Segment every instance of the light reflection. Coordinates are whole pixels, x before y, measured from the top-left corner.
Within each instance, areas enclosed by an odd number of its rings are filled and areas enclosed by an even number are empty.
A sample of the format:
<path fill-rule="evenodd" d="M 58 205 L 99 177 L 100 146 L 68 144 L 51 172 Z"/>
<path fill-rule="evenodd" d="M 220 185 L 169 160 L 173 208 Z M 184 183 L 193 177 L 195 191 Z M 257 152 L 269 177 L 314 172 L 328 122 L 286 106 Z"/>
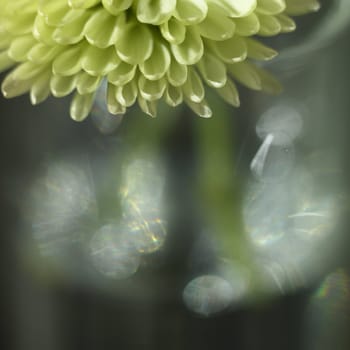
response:
<path fill-rule="evenodd" d="M 251 163 L 250 168 L 254 176 L 260 181 L 268 182 L 272 182 L 283 181 L 293 168 L 295 164 L 295 152 L 293 144 L 287 147 L 272 146 L 272 142 L 273 138 L 271 134 L 267 136 L 261 147 L 259 149 L 253 159 Z"/>
<path fill-rule="evenodd" d="M 264 142 L 263 143 L 257 152 L 252 161 L 250 167 L 251 170 L 256 176 L 261 177 L 263 173 L 265 162 L 266 164 L 266 159 L 268 154 L 274 138 L 273 134 L 268 134 L 265 138 Z"/>
<path fill-rule="evenodd" d="M 133 239 L 130 235 L 127 228 L 120 225 L 114 225 L 110 224 L 102 227 L 94 234 L 90 242 L 90 252 L 93 263 L 98 271 L 107 277 L 118 279 L 123 279 L 132 276 L 138 269 L 140 262 L 140 255 L 134 245 Z"/>
<path fill-rule="evenodd" d="M 159 161 L 152 161 L 145 159 L 137 159 L 131 162 L 124 171 L 124 185 L 122 189 L 122 203 L 123 215 L 134 238 L 135 245 L 140 252 L 145 253 L 150 253 L 159 250 L 165 241 L 166 233 L 166 223 L 162 217 L 164 216 L 163 211 L 163 203 L 162 199 L 164 183 L 163 167 Z"/>
<path fill-rule="evenodd" d="M 348 330 L 350 318 L 350 278 L 346 270 L 340 268 L 326 276 L 319 287 L 312 296 L 306 311 L 306 320 L 305 348 L 312 350 L 323 350 L 334 349 L 345 350 L 349 349 L 350 341 L 348 334 Z"/>
<path fill-rule="evenodd" d="M 209 274 L 200 276 L 193 279 L 185 286 L 183 293 L 183 298 L 185 303 L 188 308 L 196 313 L 206 316 L 221 312 L 229 307 L 236 306 L 242 301 L 246 294 L 249 284 L 249 277 L 247 271 L 231 261 L 220 261 L 216 269 L 217 270 L 215 274 Z"/>
<path fill-rule="evenodd" d="M 323 249 L 337 243 L 333 235 L 339 216 L 341 199 L 339 191 L 335 189 L 339 180 L 339 171 L 336 179 L 327 177 L 335 174 L 333 168 L 333 173 L 329 173 L 329 168 L 335 161 L 326 161 L 325 152 L 319 152 L 318 157 L 301 155 L 296 154 L 298 137 L 303 133 L 303 119 L 307 110 L 293 101 L 282 101 L 281 103 L 270 108 L 261 116 L 256 126 L 256 133 L 263 143 L 252 160 L 250 167 L 253 177 L 246 187 L 243 202 L 243 219 L 247 235 L 255 249 L 257 262 L 261 265 L 262 282 L 266 289 L 272 290 L 276 288 L 283 293 L 288 289 L 302 286 L 319 274 L 324 266 L 327 259 L 327 250 Z M 319 254 L 319 250 L 324 250 L 324 254 Z"/>
<path fill-rule="evenodd" d="M 183 298 L 186 305 L 189 309 L 204 316 L 208 316 L 223 311 L 230 305 L 234 298 L 234 290 L 229 282 L 221 277 L 214 275 L 204 275 L 194 279 L 187 284 L 183 292 Z"/>
<path fill-rule="evenodd" d="M 165 240 L 166 234 L 166 223 L 162 212 L 163 204 L 162 197 L 164 182 L 161 163 L 151 159 L 134 160 L 126 164 L 123 178 L 118 180 L 113 173 L 113 166 L 107 169 L 100 169 L 110 174 L 111 185 L 116 182 L 121 183 L 118 191 L 112 192 L 110 196 L 105 197 L 104 186 L 105 177 L 93 177 L 91 171 L 90 164 L 87 157 L 73 157 L 65 159 L 48 161 L 42 174 L 31 189 L 26 202 L 25 213 L 32 224 L 32 232 L 41 254 L 65 271 L 74 270 L 73 263 L 77 269 L 85 270 L 84 264 L 92 263 L 97 271 L 106 277 L 118 279 L 129 277 L 137 271 L 140 261 L 145 254 L 153 253 L 161 248 Z M 121 206 L 116 205 L 121 201 Z M 106 162 L 104 166 L 109 166 Z"/>
<path fill-rule="evenodd" d="M 148 220 L 141 221 L 131 221 L 128 225 L 129 233 L 133 236 L 135 248 L 141 253 L 152 253 L 157 251 L 161 248 L 164 243 L 167 231 L 166 230 L 166 223 L 160 219 Z"/>
<path fill-rule="evenodd" d="M 289 288 L 299 287 L 304 285 L 321 271 L 327 257 L 326 250 L 323 255 L 318 252 L 326 246 L 330 248 L 336 241 L 332 234 L 336 226 L 339 209 L 339 199 L 336 193 L 326 191 L 321 189 L 315 178 L 304 167 L 299 167 L 291 172 L 284 182 L 274 183 L 252 182 L 246 191 L 243 209 L 243 216 L 246 232 L 256 250 L 258 258 L 263 262 L 265 274 L 269 276 L 270 282 L 278 286 L 279 291 L 285 292 Z"/>
<path fill-rule="evenodd" d="M 315 300 L 320 299 L 329 301 L 333 300 L 336 303 L 340 303 L 346 302 L 350 303 L 350 277 L 344 269 L 339 269 L 334 272 L 328 275 L 324 280 L 316 292 L 314 296 Z"/>
<path fill-rule="evenodd" d="M 325 250 L 323 255 L 319 253 L 326 245 L 328 249 L 337 242 L 332 235 L 336 227 L 340 206 L 340 198 L 336 192 L 323 188 L 306 166 L 300 166 L 292 170 L 282 182 L 270 182 L 252 181 L 245 192 L 243 208 L 243 216 L 246 232 L 255 249 L 266 278 L 265 282 L 274 284 L 283 293 L 289 288 L 299 287 L 304 285 L 321 271 L 327 258 Z"/>
<path fill-rule="evenodd" d="M 107 82 L 103 80 L 103 82 L 97 91 L 90 115 L 94 123 L 98 129 L 102 134 L 110 134 L 114 132 L 118 127 L 121 123 L 123 119 L 123 114 L 114 115 L 109 112 L 107 106 L 106 99 L 107 101 Z"/>
<path fill-rule="evenodd" d="M 26 213 L 32 224 L 32 229 L 34 237 L 38 244 L 40 250 L 43 255 L 57 257 L 66 253 L 63 251 L 75 242 L 81 242 L 97 214 L 97 207 L 95 195 L 85 159 L 74 159 L 74 163 L 67 159 L 49 163 L 46 169 L 45 174 L 38 179 L 31 190 L 29 196 L 29 201 Z"/>
<path fill-rule="evenodd" d="M 302 108 L 297 108 L 294 102 L 283 101 L 267 110 L 260 118 L 256 126 L 256 132 L 258 136 L 263 142 L 256 154 L 253 158 L 250 167 L 253 175 L 261 181 L 270 181 L 274 182 L 283 179 L 291 170 L 294 166 L 295 162 L 295 150 L 294 143 L 301 134 L 303 129 L 303 122 L 301 112 Z"/>
<path fill-rule="evenodd" d="M 265 112 L 260 118 L 256 126 L 256 132 L 260 139 L 263 140 L 269 135 L 273 135 L 273 144 L 277 146 L 287 146 L 294 142 L 301 134 L 303 129 L 303 122 L 301 112 L 301 108 L 297 108 L 295 101 L 287 102 L 289 101 L 284 101 L 279 104 L 272 107 Z"/>

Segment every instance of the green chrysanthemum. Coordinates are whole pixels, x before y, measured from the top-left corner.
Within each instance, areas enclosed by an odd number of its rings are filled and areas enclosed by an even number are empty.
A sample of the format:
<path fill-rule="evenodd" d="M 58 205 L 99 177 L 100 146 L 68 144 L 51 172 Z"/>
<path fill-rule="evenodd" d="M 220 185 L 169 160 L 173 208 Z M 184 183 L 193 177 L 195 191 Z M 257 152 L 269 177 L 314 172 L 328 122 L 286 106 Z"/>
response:
<path fill-rule="evenodd" d="M 251 37 L 256 35 L 271 36 L 294 30 L 296 25 L 290 16 L 302 14 L 319 9 L 318 0 L 15 0 L 0 0 L 0 71 L 15 67 L 7 76 L 2 85 L 3 94 L 9 98 L 30 92 L 31 103 L 36 104 L 46 99 L 50 93 L 59 98 L 75 91 L 70 110 L 73 119 L 82 120 L 89 114 L 96 91 L 105 78 L 108 84 L 106 105 L 112 114 L 122 114 L 137 101 L 143 112 L 155 116 L 158 100 L 163 99 L 173 107 L 184 102 L 200 116 L 209 117 L 211 112 L 205 101 L 204 82 L 215 89 L 223 99 L 235 106 L 240 105 L 235 81 L 257 90 L 274 91 L 278 86 L 272 77 L 250 60 L 269 60 L 277 53 Z"/>

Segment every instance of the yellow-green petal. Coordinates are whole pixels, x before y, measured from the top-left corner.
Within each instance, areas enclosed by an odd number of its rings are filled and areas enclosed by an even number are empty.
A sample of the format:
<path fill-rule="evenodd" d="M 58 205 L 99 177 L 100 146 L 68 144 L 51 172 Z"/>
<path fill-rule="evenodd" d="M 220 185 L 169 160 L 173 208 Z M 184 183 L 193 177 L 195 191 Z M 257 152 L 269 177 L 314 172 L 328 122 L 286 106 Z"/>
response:
<path fill-rule="evenodd" d="M 199 33 L 196 29 L 189 27 L 186 32 L 186 36 L 184 41 L 181 44 L 177 45 L 172 44 L 171 47 L 172 52 L 175 58 L 180 64 L 187 65 L 192 65 L 198 62 L 204 53 L 204 49 L 203 42 Z"/>
<path fill-rule="evenodd" d="M 261 60 L 261 61 L 273 59 L 277 54 L 277 51 L 263 44 L 256 40 L 248 38 L 247 37 L 245 41 L 247 48 L 248 57 L 257 60 Z"/>
<path fill-rule="evenodd" d="M 76 86 L 76 76 L 74 75 L 68 76 L 54 75 L 51 77 L 50 84 L 50 89 L 52 94 L 56 97 L 63 97 L 70 94 L 74 89 Z"/>
<path fill-rule="evenodd" d="M 215 5 L 211 5 L 208 14 L 204 20 L 198 25 L 200 35 L 206 38 L 213 40 L 225 40 L 233 36 L 235 29 L 235 23 L 232 19 L 227 17 L 225 13 L 222 9 Z"/>
<path fill-rule="evenodd" d="M 100 3 L 100 0 L 68 0 L 68 5 L 73 8 L 80 9 L 86 9 L 94 6 Z"/>
<path fill-rule="evenodd" d="M 158 25 L 163 23 L 169 19 L 172 15 L 175 9 L 177 0 L 142 0 L 137 3 L 137 7 L 136 14 L 138 20 L 142 23 L 146 23 L 154 25 Z"/>
<path fill-rule="evenodd" d="M 185 39 L 186 33 L 186 28 L 184 24 L 179 21 L 175 18 L 170 18 L 169 20 L 165 22 L 160 25 L 160 28 L 162 35 L 169 43 L 174 44 L 178 44 L 182 43 Z"/>
<path fill-rule="evenodd" d="M 267 15 L 275 15 L 281 13 L 286 9 L 286 5 L 285 0 L 258 0 L 258 3 L 257 12 Z"/>
<path fill-rule="evenodd" d="M 152 101 L 159 100 L 162 96 L 166 88 L 166 81 L 164 78 L 154 81 L 149 80 L 147 79 L 142 75 L 140 75 L 138 82 L 138 87 L 142 98 L 148 101 Z"/>
<path fill-rule="evenodd" d="M 102 3 L 103 5 L 111 14 L 116 15 L 128 9 L 132 4 L 133 0 L 102 0 Z"/>
<path fill-rule="evenodd" d="M 245 86 L 251 89 L 256 90 L 261 90 L 262 88 L 262 84 L 260 76 L 254 68 L 254 67 L 251 63 L 245 62 L 239 62 L 241 63 L 236 63 L 228 66 L 229 71 L 235 79 Z"/>
<path fill-rule="evenodd" d="M 196 24 L 202 22 L 205 18 L 207 14 L 208 10 L 208 6 L 206 0 L 198 0 L 194 1 L 182 0 L 177 0 L 176 5 L 176 10 L 174 15 L 178 20 L 186 25 L 191 25 Z"/>
<path fill-rule="evenodd" d="M 33 82 L 30 91 L 30 99 L 32 104 L 35 105 L 40 103 L 47 99 L 50 93 L 50 79 L 51 75 L 49 70 L 47 70 L 37 77 Z"/>
<path fill-rule="evenodd" d="M 137 98 L 138 92 L 137 83 L 133 80 L 123 86 L 118 87 L 116 90 L 116 98 L 117 100 L 122 106 L 129 107 L 134 104 Z"/>
<path fill-rule="evenodd" d="M 126 111 L 126 107 L 122 105 L 117 101 L 116 97 L 117 87 L 112 84 L 108 84 L 107 87 L 107 105 L 108 111 L 112 114 L 116 115 L 120 114 L 124 114 Z"/>
<path fill-rule="evenodd" d="M 81 61 L 82 45 L 75 45 L 64 51 L 57 56 L 54 60 L 52 66 L 53 73 L 57 75 L 67 75 L 65 76 L 72 75 L 78 73 L 81 69 Z"/>
<path fill-rule="evenodd" d="M 142 73 L 147 79 L 152 80 L 157 80 L 164 76 L 168 70 L 170 65 L 171 59 L 170 53 L 165 45 L 158 41 L 155 41 L 153 51 L 150 57 L 143 63 L 139 64 L 139 68 Z"/>
<path fill-rule="evenodd" d="M 276 35 L 280 33 L 282 29 L 282 27 L 280 23 L 276 17 L 267 15 L 258 14 L 258 16 L 260 24 L 259 35 L 266 36 L 272 36 Z"/>
<path fill-rule="evenodd" d="M 73 120 L 78 121 L 83 121 L 89 114 L 92 107 L 93 101 L 94 101 L 95 93 L 86 94 L 82 95 L 77 92 L 74 96 L 71 103 L 70 110 L 70 114 Z"/>
<path fill-rule="evenodd" d="M 236 29 L 235 32 L 241 36 L 250 36 L 254 35 L 258 33 L 260 28 L 260 23 L 258 17 L 255 13 L 251 13 L 251 14 L 245 17 L 239 18 L 235 18 Z"/>
<path fill-rule="evenodd" d="M 173 86 L 170 84 L 168 84 L 165 93 L 165 97 L 167 104 L 173 107 L 177 106 L 183 102 L 183 94 L 181 89 L 182 88 Z"/>
<path fill-rule="evenodd" d="M 248 15 L 253 12 L 256 7 L 257 3 L 256 0 L 210 0 L 208 1 L 213 2 L 224 9 L 230 17 L 244 17 Z"/>
<path fill-rule="evenodd" d="M 136 66 L 135 65 L 131 65 L 127 63 L 121 61 L 114 70 L 113 70 L 109 72 L 107 77 L 109 82 L 115 85 L 123 85 L 127 83 L 133 79 L 135 75 L 136 70 Z"/>
<path fill-rule="evenodd" d="M 238 107 L 240 106 L 240 102 L 239 95 L 236 85 L 233 81 L 232 79 L 227 79 L 226 83 L 223 87 L 216 89 L 216 90 L 221 97 L 223 99 L 228 103 L 234 106 L 234 107 Z"/>
<path fill-rule="evenodd" d="M 215 88 L 219 88 L 224 86 L 226 82 L 227 78 L 226 71 L 226 66 L 221 60 L 210 54 L 205 54 L 202 58 L 197 65 L 199 70 L 203 77 L 203 78 L 208 85 Z"/>
<path fill-rule="evenodd" d="M 15 63 L 15 61 L 9 57 L 7 52 L 5 51 L 0 53 L 0 72 L 2 72 L 12 67 Z"/>
<path fill-rule="evenodd" d="M 242 38 L 238 36 L 234 36 L 226 41 L 214 42 L 212 47 L 216 55 L 224 62 L 229 63 L 233 63 L 240 62 L 245 60 L 247 56 L 247 48 L 246 41 Z"/>
<path fill-rule="evenodd" d="M 115 69 L 120 61 L 120 59 L 116 56 L 115 51 L 113 47 L 109 47 L 108 49 L 101 49 L 97 47 L 92 46 L 88 46 L 87 49 L 83 50 L 81 56 L 81 66 L 85 71 L 91 75 L 102 76 L 106 75 L 114 69 Z"/>
<path fill-rule="evenodd" d="M 281 32 L 286 33 L 294 31 L 296 29 L 296 25 L 295 21 L 291 18 L 285 15 L 281 14 L 280 14 L 276 16 L 276 18 L 279 22 L 281 26 Z"/>
<path fill-rule="evenodd" d="M 120 37 L 116 45 L 116 49 L 119 56 L 122 60 L 130 64 L 138 64 L 143 62 L 151 56 L 153 49 L 154 38 L 150 30 L 147 26 L 141 25 L 135 22 L 133 22 L 126 25 L 122 32 Z"/>
<path fill-rule="evenodd" d="M 206 118 L 210 118 L 212 115 L 212 111 L 206 101 L 204 100 L 198 103 L 196 103 L 189 99 L 185 99 L 186 104 L 192 109 L 194 113 L 201 117 Z"/>
<path fill-rule="evenodd" d="M 184 65 L 179 63 L 174 59 L 172 59 L 170 65 L 169 69 L 167 73 L 167 78 L 172 85 L 177 87 L 183 85 L 187 79 L 188 70 L 187 65 Z"/>
<path fill-rule="evenodd" d="M 153 118 L 157 116 L 157 102 L 155 101 L 149 101 L 143 98 L 142 96 L 138 95 L 138 99 L 137 100 L 140 107 L 142 111 Z"/>
<path fill-rule="evenodd" d="M 190 100 L 195 103 L 199 103 L 204 99 L 205 91 L 200 77 L 192 67 L 188 71 L 188 75 L 187 79 L 185 83 L 182 87 L 183 94 Z"/>
<path fill-rule="evenodd" d="M 76 86 L 77 90 L 81 95 L 91 93 L 97 90 L 100 85 L 102 80 L 101 76 L 94 76 L 89 74 L 85 72 L 82 72 L 77 76 L 76 81 Z"/>
<path fill-rule="evenodd" d="M 27 57 L 28 51 L 30 50 L 32 46 L 36 44 L 36 40 L 34 39 L 32 35 L 28 34 L 29 35 L 20 36 L 14 39 L 11 44 L 8 50 L 8 56 L 15 61 L 24 61 Z"/>
<path fill-rule="evenodd" d="M 120 36 L 123 28 L 125 24 L 126 19 L 124 14 L 120 14 L 119 16 L 115 16 L 111 15 L 108 11 L 102 8 L 92 15 L 85 24 L 84 31 L 85 36 L 89 43 L 100 48 L 107 48 L 107 47 L 115 44 Z M 103 30 L 100 29 L 103 27 Z"/>

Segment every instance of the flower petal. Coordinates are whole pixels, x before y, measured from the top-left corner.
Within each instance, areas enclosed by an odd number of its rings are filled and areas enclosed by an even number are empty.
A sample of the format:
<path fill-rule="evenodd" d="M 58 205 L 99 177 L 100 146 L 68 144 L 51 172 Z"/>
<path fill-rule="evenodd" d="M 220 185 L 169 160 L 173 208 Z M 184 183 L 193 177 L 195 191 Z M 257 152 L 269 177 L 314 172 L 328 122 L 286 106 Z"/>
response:
<path fill-rule="evenodd" d="M 3 94 L 5 98 L 11 98 L 19 96 L 24 94 L 28 92 L 30 89 L 34 80 L 34 78 L 23 80 L 16 79 L 16 77 L 11 74 L 8 74 L 2 84 L 1 89 Z"/>
<path fill-rule="evenodd" d="M 123 28 L 125 24 L 126 18 L 124 13 L 117 16 L 111 15 L 108 11 L 102 8 L 92 15 L 86 23 L 84 29 L 84 33 L 87 40 L 91 44 L 100 48 L 106 48 L 109 46 L 114 45 L 120 36 Z"/>
<path fill-rule="evenodd" d="M 207 14 L 208 10 L 208 6 L 206 0 L 198 0 L 194 1 L 182 0 L 177 0 L 176 5 L 176 10 L 174 15 L 178 20 L 186 25 L 193 25 L 202 22 L 205 18 Z"/>
<path fill-rule="evenodd" d="M 258 33 L 260 28 L 260 23 L 258 18 L 256 14 L 255 13 L 251 13 L 251 14 L 245 17 L 239 18 L 235 18 L 236 29 L 235 32 L 241 36 L 250 36 L 254 35 Z"/>
<path fill-rule="evenodd" d="M 137 98 L 138 92 L 137 86 L 135 81 L 133 80 L 123 86 L 118 87 L 116 90 L 116 98 L 117 100 L 122 106 L 129 107 L 134 104 Z"/>
<path fill-rule="evenodd" d="M 42 43 L 38 43 L 32 47 L 27 54 L 27 56 L 28 60 L 34 63 L 39 64 L 47 63 L 50 61 L 60 53 L 62 52 L 64 48 L 60 46 L 48 46 Z"/>
<path fill-rule="evenodd" d="M 148 101 L 152 101 L 159 100 L 162 96 L 165 90 L 167 83 L 166 85 L 166 81 L 164 78 L 154 81 L 148 80 L 142 75 L 140 75 L 138 82 L 138 86 L 140 94 L 141 94 L 142 98 Z"/>
<path fill-rule="evenodd" d="M 35 105 L 40 103 L 47 99 L 50 93 L 50 87 L 49 89 L 50 84 L 51 72 L 50 70 L 46 70 L 33 81 L 30 91 L 30 99 L 32 104 Z"/>
<path fill-rule="evenodd" d="M 165 93 L 165 97 L 167 104 L 173 107 L 174 107 L 182 103 L 183 101 L 183 94 L 181 88 L 173 86 L 170 84 L 168 84 Z"/>
<path fill-rule="evenodd" d="M 52 66 L 53 73 L 57 75 L 66 75 L 64 76 L 72 75 L 78 73 L 81 69 L 81 61 L 82 45 L 75 45 L 59 54 L 54 60 Z"/>
<path fill-rule="evenodd" d="M 86 94 L 91 93 L 97 90 L 101 82 L 101 76 L 92 76 L 85 72 L 82 72 L 77 76 L 76 81 L 76 87 L 79 93 L 79 94 L 83 95 Z"/>
<path fill-rule="evenodd" d="M 103 76 L 107 74 L 117 67 L 120 60 L 117 56 L 113 47 L 110 47 L 106 49 L 101 49 L 97 47 L 92 46 L 88 46 L 88 48 L 82 52 L 81 65 L 84 70 L 91 75 L 99 76 L 97 75 Z"/>
<path fill-rule="evenodd" d="M 245 60 L 247 56 L 247 47 L 246 43 L 244 39 L 238 36 L 234 36 L 226 41 L 214 42 L 212 46 L 215 53 L 221 60 L 227 63 L 233 63 L 240 62 Z"/>
<path fill-rule="evenodd" d="M 12 67 L 15 63 L 15 61 L 9 57 L 6 51 L 0 53 L 0 72 L 6 71 L 8 69 Z"/>
<path fill-rule="evenodd" d="M 178 44 L 182 43 L 185 39 L 186 33 L 186 29 L 185 25 L 176 19 L 172 18 L 160 25 L 160 28 L 162 35 L 169 43 L 174 44 Z"/>
<path fill-rule="evenodd" d="M 100 3 L 100 0 L 68 0 L 68 4 L 71 8 L 82 9 L 86 9 L 94 6 Z"/>
<path fill-rule="evenodd" d="M 234 78 L 242 84 L 249 88 L 253 90 L 261 90 L 262 88 L 262 84 L 260 76 L 254 67 L 254 65 L 248 62 L 239 62 L 241 63 L 236 63 L 228 66 L 228 69 Z"/>
<path fill-rule="evenodd" d="M 258 3 L 257 12 L 267 15 L 275 15 L 280 13 L 284 11 L 286 7 L 286 5 L 285 0 L 258 0 Z"/>
<path fill-rule="evenodd" d="M 86 94 L 82 95 L 77 92 L 74 96 L 71 103 L 70 110 L 70 114 L 72 119 L 76 121 L 83 121 L 89 114 L 92 107 L 95 95 L 95 93 Z"/>
<path fill-rule="evenodd" d="M 172 59 L 170 65 L 169 69 L 167 73 L 167 77 L 170 83 L 174 86 L 180 86 L 184 84 L 187 78 L 187 76 L 188 70 L 186 65 L 179 64 L 175 59 Z"/>
<path fill-rule="evenodd" d="M 135 75 L 136 70 L 136 66 L 135 65 L 131 65 L 127 63 L 121 61 L 114 70 L 110 71 L 108 75 L 108 81 L 114 85 L 123 85 L 127 83 L 133 79 Z"/>
<path fill-rule="evenodd" d="M 295 21 L 291 18 L 285 15 L 281 14 L 280 14 L 276 16 L 276 17 L 279 22 L 281 26 L 281 32 L 286 33 L 294 31 L 296 29 L 296 25 Z"/>
<path fill-rule="evenodd" d="M 155 101 L 149 101 L 145 99 L 141 96 L 139 94 L 138 99 L 138 103 L 142 111 L 148 115 L 154 118 L 157 114 L 157 102 Z"/>
<path fill-rule="evenodd" d="M 254 0 L 209 0 L 209 1 L 214 3 L 221 7 L 226 11 L 229 16 L 234 17 L 244 17 L 248 15 L 253 12 L 256 7 L 258 1 Z"/>
<path fill-rule="evenodd" d="M 124 114 L 126 111 L 126 107 L 122 105 L 117 101 L 116 97 L 116 93 L 117 87 L 111 84 L 108 84 L 107 89 L 107 105 L 108 111 L 112 114 L 116 115 L 120 114 Z"/>
<path fill-rule="evenodd" d="M 263 60 L 269 60 L 275 57 L 276 57 L 277 53 L 278 52 L 273 49 L 268 47 L 256 40 L 248 38 L 246 38 L 245 42 L 247 47 L 248 57 L 253 59 L 265 61 Z"/>
<path fill-rule="evenodd" d="M 71 93 L 74 89 L 76 85 L 76 76 L 74 75 L 69 76 L 53 75 L 51 78 L 50 85 L 50 89 L 52 94 L 56 97 L 63 97 Z"/>
<path fill-rule="evenodd" d="M 181 64 L 187 65 L 191 65 L 197 63 L 203 55 L 204 49 L 203 43 L 200 35 L 197 29 L 189 27 L 186 32 L 186 38 L 181 44 L 177 45 L 172 44 L 171 47 L 172 52 L 176 60 Z"/>
<path fill-rule="evenodd" d="M 212 40 L 225 40 L 233 36 L 235 29 L 235 24 L 232 19 L 227 17 L 225 12 L 219 7 L 213 4 L 209 5 L 209 12 L 205 19 L 198 25 L 199 31 L 201 36 L 208 38 Z"/>
<path fill-rule="evenodd" d="M 157 80 L 164 76 L 168 70 L 171 62 L 171 57 L 169 52 L 166 46 L 158 41 L 157 40 L 154 44 L 152 55 L 144 62 L 139 65 L 140 70 L 147 79 L 152 80 Z"/>
<path fill-rule="evenodd" d="M 198 68 L 204 79 L 206 83 L 210 86 L 215 88 L 219 88 L 225 85 L 227 78 L 226 71 L 226 67 L 224 63 L 220 60 L 214 56 L 208 53 L 208 54 L 204 55 L 201 60 L 197 64 Z"/>
<path fill-rule="evenodd" d="M 57 45 L 56 44 L 53 38 L 53 33 L 55 29 L 55 27 L 51 27 L 47 25 L 43 16 L 39 15 L 37 15 L 35 20 L 34 23 L 32 33 L 33 31 L 33 35 L 38 41 L 51 46 Z"/>
<path fill-rule="evenodd" d="M 226 83 L 222 88 L 216 89 L 216 90 L 221 97 L 223 99 L 228 103 L 234 106 L 234 107 L 238 107 L 240 106 L 240 102 L 239 95 L 236 85 L 231 79 L 227 79 Z"/>
<path fill-rule="evenodd" d="M 146 23 L 154 25 L 158 25 L 165 22 L 170 18 L 174 11 L 176 7 L 176 0 L 143 0 L 138 2 L 137 6 L 136 15 L 138 20 L 142 23 Z"/>
<path fill-rule="evenodd" d="M 135 21 L 126 25 L 116 45 L 116 49 L 119 56 L 122 60 L 130 64 L 138 64 L 143 62 L 149 58 L 152 54 L 154 41 L 153 36 L 150 30 L 147 26 L 138 24 Z"/>
<path fill-rule="evenodd" d="M 204 85 L 203 87 L 202 81 L 200 77 L 192 67 L 188 71 L 188 75 L 187 79 L 185 83 L 182 87 L 182 90 L 185 96 L 190 100 L 196 103 L 200 103 L 204 98 L 205 94 Z"/>
<path fill-rule="evenodd" d="M 260 24 L 259 35 L 266 36 L 272 36 L 276 35 L 280 33 L 282 29 L 282 27 L 280 23 L 276 17 L 266 15 L 258 14 L 258 16 Z"/>
<path fill-rule="evenodd" d="M 74 20 L 63 26 L 58 26 L 53 32 L 53 40 L 57 43 L 63 45 L 68 45 L 77 43 L 83 39 L 84 35 L 83 29 L 87 20 L 91 13 L 86 12 L 78 16 Z"/>
<path fill-rule="evenodd" d="M 126 10 L 130 7 L 131 7 L 133 0 L 102 0 L 102 3 L 106 10 L 111 13 L 111 14 L 116 15 Z"/>
<path fill-rule="evenodd" d="M 300 15 L 305 14 L 309 12 L 318 11 L 320 8 L 320 3 L 316 0 L 286 0 L 286 5 L 287 5 L 286 9 L 286 13 L 290 15 Z"/>
<path fill-rule="evenodd" d="M 191 108 L 194 113 L 201 117 L 206 118 L 210 118 L 212 115 L 212 111 L 209 106 L 205 100 L 203 100 L 199 103 L 196 103 L 189 99 L 185 99 L 186 104 Z"/>
<path fill-rule="evenodd" d="M 8 56 L 15 61 L 24 61 L 27 57 L 28 52 L 31 48 L 31 47 L 37 43 L 37 42 L 30 33 L 29 35 L 20 36 L 14 39 L 11 44 L 7 52 L 8 52 Z"/>

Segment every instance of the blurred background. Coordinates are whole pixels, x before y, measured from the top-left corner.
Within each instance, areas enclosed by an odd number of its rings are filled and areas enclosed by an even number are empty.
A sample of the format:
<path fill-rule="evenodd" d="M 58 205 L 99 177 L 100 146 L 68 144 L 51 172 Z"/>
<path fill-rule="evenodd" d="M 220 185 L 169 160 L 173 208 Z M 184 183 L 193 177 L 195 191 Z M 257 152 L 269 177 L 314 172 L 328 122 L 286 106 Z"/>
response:
<path fill-rule="evenodd" d="M 350 159 L 349 155 L 350 63 L 350 7 L 346 0 L 322 1 L 323 8 L 319 13 L 300 18 L 297 32 L 266 42 L 282 52 L 277 59 L 266 66 L 283 83 L 284 91 L 280 96 L 267 96 L 241 88 L 241 108 L 233 109 L 208 92 L 214 114 L 211 120 L 200 119 L 184 106 L 173 109 L 161 106 L 156 119 L 149 119 L 135 107 L 123 118 L 109 116 L 103 106 L 104 91 L 102 86 L 90 118 L 79 124 L 69 119 L 69 99 L 50 99 L 36 108 L 30 105 L 28 95 L 12 100 L 0 99 L 1 122 L 1 248 L 0 260 L 1 282 L 1 314 L 0 348 L 5 350 L 150 349 L 329 350 L 345 350 L 350 348 L 350 280 L 349 229 Z"/>

